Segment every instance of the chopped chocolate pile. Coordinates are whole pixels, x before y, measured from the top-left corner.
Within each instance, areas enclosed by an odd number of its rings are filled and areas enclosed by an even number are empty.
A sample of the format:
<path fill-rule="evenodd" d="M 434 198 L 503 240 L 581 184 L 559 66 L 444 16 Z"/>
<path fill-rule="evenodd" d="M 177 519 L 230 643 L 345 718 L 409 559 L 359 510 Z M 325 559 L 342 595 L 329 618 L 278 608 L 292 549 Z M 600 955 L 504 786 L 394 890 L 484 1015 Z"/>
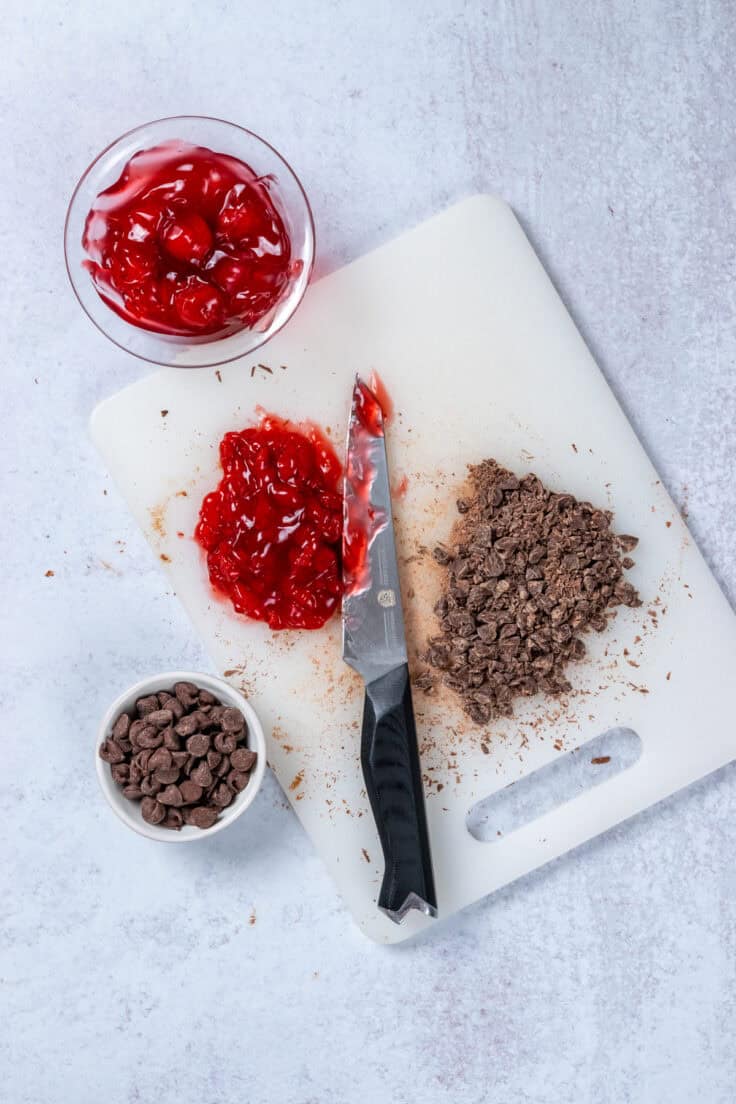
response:
<path fill-rule="evenodd" d="M 112 777 L 128 799 L 141 802 L 141 816 L 150 824 L 177 830 L 187 824 L 203 829 L 212 827 L 219 815 L 247 785 L 257 757 L 247 746 L 247 726 L 240 710 L 223 706 L 215 696 L 189 682 L 179 682 L 170 690 L 142 697 L 135 702 L 135 711 L 121 713 L 114 722 L 110 734 L 100 747 L 99 756 L 110 764 Z"/>
<path fill-rule="evenodd" d="M 473 496 L 457 502 L 460 519 L 453 534 L 453 551 L 439 545 L 432 555 L 446 570 L 446 589 L 435 608 L 442 631 L 430 640 L 426 658 L 431 667 L 443 672 L 444 683 L 459 694 L 465 711 L 479 725 L 498 715 L 511 715 L 513 698 L 544 692 L 554 696 L 571 688 L 563 672 L 570 661 L 582 659 L 586 650 L 580 635 L 590 629 L 604 631 L 612 608 L 620 604 L 635 607 L 641 604 L 635 589 L 622 575 L 634 562 L 626 555 L 638 544 L 636 537 L 615 535 L 611 528 L 612 513 L 578 501 L 572 495 L 550 492 L 533 473 L 520 479 L 491 459 L 469 469 Z M 435 682 L 431 672 L 424 672 L 415 682 L 420 689 L 431 690 Z"/>

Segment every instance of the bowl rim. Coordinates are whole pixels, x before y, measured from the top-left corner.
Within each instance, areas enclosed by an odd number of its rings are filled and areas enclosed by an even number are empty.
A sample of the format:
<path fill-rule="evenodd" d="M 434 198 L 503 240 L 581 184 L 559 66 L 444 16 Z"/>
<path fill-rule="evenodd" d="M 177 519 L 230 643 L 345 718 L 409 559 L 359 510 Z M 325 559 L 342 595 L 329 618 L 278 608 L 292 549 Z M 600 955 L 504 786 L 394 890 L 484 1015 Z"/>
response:
<path fill-rule="evenodd" d="M 300 179 L 291 164 L 279 150 L 259 134 L 237 123 L 216 116 L 180 114 L 158 118 L 142 123 L 123 132 L 105 146 L 88 164 L 80 176 L 69 199 L 63 227 L 63 247 L 66 272 L 74 295 L 85 316 L 105 338 L 122 351 L 144 362 L 164 367 L 185 368 L 212 368 L 227 364 L 252 354 L 278 334 L 291 320 L 304 299 L 314 270 L 316 251 L 316 236 L 314 216 L 308 197 Z M 68 246 L 71 219 L 76 198 L 91 171 L 115 146 L 139 132 L 153 126 L 184 121 L 193 121 L 217 124 L 239 131 L 263 145 L 283 163 L 293 179 L 303 199 L 309 231 L 311 250 L 305 269 L 302 290 L 289 312 L 274 329 L 266 334 L 246 351 L 233 352 L 219 359 L 208 360 L 196 365 L 177 364 L 171 358 L 165 359 L 130 349 L 108 331 L 90 312 L 77 289 L 76 276 L 72 271 Z M 217 341 L 203 341 L 197 346 L 203 350 L 216 348 Z"/>
<path fill-rule="evenodd" d="M 265 737 L 260 719 L 244 694 L 220 677 L 197 671 L 167 671 L 141 679 L 115 698 L 104 714 L 98 728 L 94 746 L 95 767 L 100 787 L 109 807 L 126 826 L 145 838 L 167 843 L 189 843 L 209 838 L 226 828 L 239 818 L 253 802 L 259 791 L 265 774 L 267 751 Z M 109 734 L 113 723 L 119 713 L 130 706 L 131 701 L 146 694 L 171 688 L 178 681 L 187 681 L 224 698 L 229 697 L 230 703 L 243 712 L 248 728 L 248 744 L 257 754 L 256 766 L 246 787 L 222 813 L 216 824 L 206 830 L 193 829 L 192 833 L 186 832 L 186 825 L 179 832 L 146 823 L 140 814 L 140 806 L 124 797 L 111 775 L 110 765 L 99 757 L 99 748 Z"/>

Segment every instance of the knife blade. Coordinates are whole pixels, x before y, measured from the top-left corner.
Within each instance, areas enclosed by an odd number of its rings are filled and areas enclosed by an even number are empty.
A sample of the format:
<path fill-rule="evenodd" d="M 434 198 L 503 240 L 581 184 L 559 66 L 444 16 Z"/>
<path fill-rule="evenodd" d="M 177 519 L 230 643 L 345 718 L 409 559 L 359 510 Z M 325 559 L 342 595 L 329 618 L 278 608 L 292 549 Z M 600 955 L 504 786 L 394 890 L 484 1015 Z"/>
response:
<path fill-rule="evenodd" d="M 383 411 L 374 393 L 363 380 L 356 376 L 348 428 L 344 490 L 343 547 L 343 658 L 366 683 L 361 742 L 361 765 L 384 856 L 385 869 L 377 906 L 397 924 L 413 908 L 432 916 L 438 915 L 413 711 L 397 558 L 396 554 Z"/>

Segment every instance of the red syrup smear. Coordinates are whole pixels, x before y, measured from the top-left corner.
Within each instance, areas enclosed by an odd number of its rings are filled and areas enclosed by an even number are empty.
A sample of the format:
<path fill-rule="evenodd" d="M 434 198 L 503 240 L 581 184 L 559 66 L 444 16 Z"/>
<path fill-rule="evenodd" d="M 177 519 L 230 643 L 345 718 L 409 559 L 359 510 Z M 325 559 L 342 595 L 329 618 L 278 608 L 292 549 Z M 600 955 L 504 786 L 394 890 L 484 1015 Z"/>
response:
<path fill-rule="evenodd" d="M 243 328 L 264 325 L 302 267 L 302 261 L 294 258 L 287 230 L 272 196 L 273 178 L 258 177 L 248 165 L 234 157 L 179 141 L 172 141 L 135 154 L 126 164 L 118 180 L 97 197 L 87 217 L 82 242 L 89 259 L 83 262 L 101 298 L 115 313 L 139 328 L 167 335 L 226 336 Z"/>
<path fill-rule="evenodd" d="M 317 426 L 305 422 L 297 426 L 272 414 L 262 413 L 259 425 L 225 435 L 219 447 L 223 475 L 217 488 L 203 499 L 194 538 L 206 552 L 209 577 L 214 589 L 228 597 L 237 612 L 267 623 L 273 629 L 318 629 L 328 621 L 338 607 L 343 590 L 339 562 L 342 525 L 341 466 L 329 441 Z"/>
<path fill-rule="evenodd" d="M 409 485 L 409 478 L 405 473 L 398 482 L 394 486 L 392 489 L 392 498 L 403 498 L 407 493 Z"/>
<path fill-rule="evenodd" d="M 357 379 L 353 410 L 356 425 L 352 438 L 353 448 L 346 465 L 345 520 L 343 538 L 343 579 L 345 596 L 352 597 L 364 592 L 371 584 L 369 551 L 372 541 L 385 527 L 388 520 L 386 514 L 371 505 L 371 496 L 376 470 L 371 458 L 373 442 L 384 435 L 384 426 L 392 410 L 391 402 L 384 386 L 374 372 L 371 378 L 371 387 Z"/>

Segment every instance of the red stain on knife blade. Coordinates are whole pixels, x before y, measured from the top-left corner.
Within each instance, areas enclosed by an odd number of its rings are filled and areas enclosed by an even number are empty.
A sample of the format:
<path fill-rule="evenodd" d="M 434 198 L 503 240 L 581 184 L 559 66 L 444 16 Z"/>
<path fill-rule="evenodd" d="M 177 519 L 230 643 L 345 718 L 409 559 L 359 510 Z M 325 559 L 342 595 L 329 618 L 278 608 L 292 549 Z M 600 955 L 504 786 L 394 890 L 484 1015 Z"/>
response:
<path fill-rule="evenodd" d="M 353 394 L 352 418 L 372 437 L 380 437 L 384 435 L 384 416 L 382 406 L 376 395 L 366 383 L 358 378 L 356 382 Z"/>
<path fill-rule="evenodd" d="M 357 377 L 353 397 L 352 416 L 354 423 L 351 439 L 351 449 L 346 459 L 343 546 L 342 555 L 344 595 L 350 597 L 361 593 L 371 587 L 369 549 L 374 538 L 385 527 L 387 520 L 385 513 L 374 508 L 371 502 L 371 495 L 376 469 L 371 459 L 372 440 L 384 435 L 384 423 L 392 409 L 391 402 L 385 387 L 377 375 L 373 372 L 370 386 Z"/>
<path fill-rule="evenodd" d="M 382 412 L 384 425 L 393 418 L 394 410 L 394 404 L 383 381 L 377 372 L 373 370 L 370 377 L 369 386 L 374 398 L 378 403 Z"/>

